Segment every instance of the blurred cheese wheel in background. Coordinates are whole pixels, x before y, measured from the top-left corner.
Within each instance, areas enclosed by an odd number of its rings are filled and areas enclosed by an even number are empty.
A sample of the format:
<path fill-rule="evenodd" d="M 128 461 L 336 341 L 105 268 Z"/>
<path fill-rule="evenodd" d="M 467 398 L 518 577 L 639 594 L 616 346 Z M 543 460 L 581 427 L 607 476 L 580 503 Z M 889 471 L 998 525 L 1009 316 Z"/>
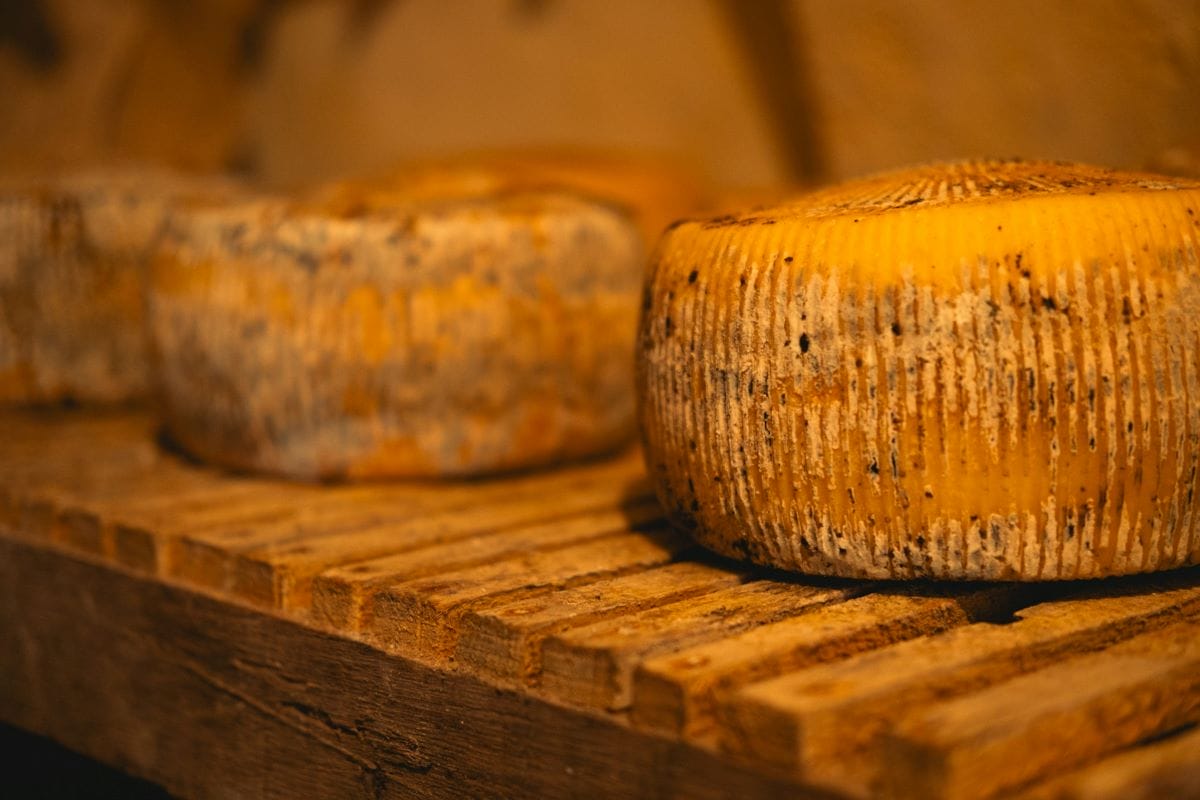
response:
<path fill-rule="evenodd" d="M 197 178 L 157 169 L 133 166 L 100 168 L 43 179 L 10 179 L 0 186 L 0 402 L 23 404 L 67 401 L 109 403 L 141 397 L 148 388 L 142 293 L 147 255 L 172 205 L 184 198 L 232 193 L 233 184 L 218 178 Z"/>
<path fill-rule="evenodd" d="M 649 249 L 668 225 L 676 220 L 705 210 L 712 204 L 712 191 L 701 177 L 672 159 L 580 148 L 531 148 L 473 152 L 447 159 L 400 165 L 388 174 L 340 184 L 351 192 L 351 202 L 361 201 L 361 194 L 397 193 L 409 197 L 438 198 L 492 194 L 525 190 L 565 189 L 619 206 L 634 219 Z"/>
<path fill-rule="evenodd" d="M 637 229 L 615 209 L 568 193 L 511 189 L 462 191 L 471 176 L 458 173 L 438 188 L 434 179 L 421 191 L 343 184 L 321 188 L 304 200 L 270 199 L 190 208 L 173 218 L 154 264 L 149 301 L 150 324 L 167 430 L 185 449 L 215 464 L 304 478 L 466 476 L 549 464 L 610 451 L 628 441 L 633 430 L 632 351 L 644 255 Z"/>
<path fill-rule="evenodd" d="M 1200 562 L 1200 528 L 1196 492 L 1200 478 L 1200 183 L 1062 163 L 983 161 L 926 166 L 831 187 L 778 207 L 678 225 L 663 238 L 645 290 L 639 348 L 639 401 L 648 465 L 665 506 L 704 544 L 722 553 L 801 572 L 863 577 L 1039 580 L 1127 574 Z"/>

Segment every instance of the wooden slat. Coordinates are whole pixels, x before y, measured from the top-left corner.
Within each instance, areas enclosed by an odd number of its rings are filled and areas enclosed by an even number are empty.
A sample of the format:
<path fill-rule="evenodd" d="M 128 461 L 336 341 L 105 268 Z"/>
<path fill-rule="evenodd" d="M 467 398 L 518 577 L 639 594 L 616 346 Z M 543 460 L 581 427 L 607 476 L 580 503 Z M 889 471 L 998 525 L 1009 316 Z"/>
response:
<path fill-rule="evenodd" d="M 1161 798 L 1200 798 L 1200 727 L 1192 727 L 1172 736 L 1129 749 L 1051 780 L 1020 794 L 1020 800 L 1157 800 Z"/>
<path fill-rule="evenodd" d="M 716 591 L 700 597 L 594 623 L 552 636 L 542 646 L 541 691 L 565 703 L 598 709 L 619 710 L 630 707 L 633 669 L 646 658 L 726 636 L 795 615 L 819 605 L 841 601 L 862 591 L 865 584 L 791 583 L 772 581 L 757 581 Z"/>
<path fill-rule="evenodd" d="M 1132 638 L 1095 654 L 1075 658 L 967 696 L 943 701 L 908 715 L 886 735 L 883 750 L 889 768 L 881 772 L 884 793 L 894 797 L 981 800 L 1084 762 L 1151 735 L 1200 719 L 1200 639 L 1193 625 L 1178 625 Z"/>
<path fill-rule="evenodd" d="M 812 664 L 834 660 L 896 642 L 945 630 L 1012 607 L 1028 589 L 1013 585 L 984 589 L 937 593 L 926 584 L 912 588 L 876 593 L 817 608 L 808 613 L 645 660 L 635 671 L 631 720 L 638 726 L 675 735 L 702 736 L 714 727 L 714 708 L 721 698 L 740 686 Z"/>
<path fill-rule="evenodd" d="M 383 588 L 406 580 L 461 569 L 520 554 L 553 549 L 629 530 L 634 527 L 662 522 L 662 510 L 655 501 L 642 501 L 625 509 L 594 512 L 501 530 L 488 530 L 479 535 L 455 541 L 449 545 L 425 547 L 329 570 L 314 578 L 312 612 L 313 618 L 335 629 L 351 632 L 360 631 L 369 620 L 365 611 L 371 597 Z"/>
<path fill-rule="evenodd" d="M 94 452 L 86 452 L 72 436 L 32 441 L 24 448 L 6 440 L 0 459 L 0 524 L 23 535 L 53 538 L 55 513 L 65 500 L 80 492 L 95 491 L 96 484 L 119 483 L 127 492 L 129 474 L 144 475 L 163 458 L 153 443 L 140 437 L 106 446 L 103 437 Z M 117 431 L 131 438 L 130 425 L 121 425 Z"/>
<path fill-rule="evenodd" d="M 422 518 L 450 508 L 460 508 L 470 502 L 469 488 L 461 487 L 448 488 L 400 485 L 372 485 L 363 487 L 338 487 L 288 503 L 266 519 L 233 518 L 214 525 L 199 525 L 180 532 L 171 541 L 172 553 L 167 572 L 175 578 L 222 591 L 233 591 L 233 564 L 239 553 L 272 547 L 286 548 L 311 538 L 340 535 L 348 532 Z"/>
<path fill-rule="evenodd" d="M 130 507 L 129 486 L 134 485 L 147 496 L 157 497 L 159 503 L 170 502 L 172 508 L 181 508 L 200 500 L 207 500 L 211 505 L 243 490 L 234 488 L 236 484 L 223 477 L 185 469 L 171 459 L 162 459 L 120 470 L 106 463 L 103 474 L 73 483 L 66 489 L 36 493 L 35 499 L 48 502 L 54 510 L 55 520 L 51 538 L 63 545 L 80 551 L 116 557 L 115 531 L 111 522 Z"/>
<path fill-rule="evenodd" d="M 790 791 L 819 787 L 853 797 L 879 791 L 901 796 L 985 796 L 1016 789 L 1032 797 L 1123 796 L 1121 788 L 1190 787 L 1172 776 L 1194 774 L 1194 731 L 1147 743 L 1143 740 L 1196 717 L 1196 644 L 1200 639 L 1200 568 L 1135 579 L 1040 586 L 906 585 L 790 578 L 706 556 L 663 522 L 636 452 L 568 468 L 479 481 L 322 486 L 227 474 L 198 466 L 155 444 L 153 424 L 142 414 L 0 414 L 0 534 L 25 561 L 70 571 L 104 562 L 120 566 L 113 583 L 176 598 L 180 608 L 226 608 L 249 626 L 246 642 L 276 635 L 281 626 L 323 629 L 316 642 L 355 640 L 356 652 L 421 668 L 445 681 L 459 675 L 509 692 L 517 708 L 555 709 L 584 749 L 601 720 L 625 732 L 611 740 L 725 751 L 750 774 L 783 776 Z M 287 694 L 335 691 L 307 672 L 280 680 L 301 656 L 275 655 L 266 663 L 220 665 L 221 681 L 242 682 L 253 708 L 265 711 L 279 694 L 283 729 L 307 732 L 289 743 L 291 758 L 313 746 L 342 748 L 356 765 L 370 765 L 373 751 L 362 739 L 398 695 L 369 697 L 367 717 L 324 719 L 325 703 L 310 697 L 294 706 Z M 9 586 L 0 585 L 0 631 L 22 629 L 15 642 L 28 661 L 56 640 L 40 638 Z M 174 641 L 202 649 L 221 637 L 183 615 L 175 622 L 192 627 Z M 120 690 L 119 729 L 137 730 L 138 695 Z M 0 685 L 38 674 L 0 654 Z M 10 708 L 61 702 L 31 683 Z M 26 580 L 21 596 L 50 607 L 57 601 Z M 131 595 L 121 614 L 154 607 Z M 87 702 L 74 683 L 56 685 L 80 703 Z M 227 719 L 205 736 L 230 729 Z M 511 747 L 508 729 L 496 746 Z M 529 728 L 523 741 L 546 735 Z"/>
<path fill-rule="evenodd" d="M 171 575 L 179 558 L 177 550 L 180 539 L 189 532 L 222 525 L 243 526 L 255 521 L 262 522 L 285 514 L 308 497 L 311 487 L 216 479 L 211 482 L 198 482 L 173 492 L 147 497 L 139 495 L 103 506 L 93 512 L 112 532 L 114 556 L 122 565 L 135 570 L 161 576 Z"/>
<path fill-rule="evenodd" d="M 814 667 L 742 688 L 718 709 L 718 726 L 722 747 L 745 758 L 858 796 L 865 793 L 880 768 L 879 737 L 904 710 L 936 699 L 966 694 L 1078 653 L 1099 649 L 1129 636 L 1190 617 L 1200 611 L 1200 590 L 1194 568 L 1150 580 L 1110 581 L 1090 589 L 1089 596 L 1034 605 L 1017 613 L 1015 622 L 1006 625 L 976 624 L 953 629 L 939 635 L 897 644 L 836 663 Z"/>
<path fill-rule="evenodd" d="M 542 497 L 536 500 L 523 497 L 480 507 L 470 507 L 440 514 L 431 514 L 402 522 L 344 531 L 315 531 L 313 536 L 249 549 L 231 548 L 233 554 L 231 588 L 234 594 L 247 601 L 284 610 L 305 611 L 311 603 L 312 580 L 321 572 L 336 567 L 400 553 L 420 546 L 459 540 L 486 532 L 562 519 L 618 506 L 623 501 L 638 503 L 647 498 L 641 483 L 630 484 L 617 482 L 583 488 L 556 497 L 553 505 L 547 505 Z"/>
<path fill-rule="evenodd" d="M 556 516 L 553 505 L 548 508 L 544 498 L 598 492 L 600 505 L 617 505 L 613 498 L 634 500 L 649 493 L 633 453 L 626 453 L 610 459 L 556 471 L 487 480 L 451 482 L 387 483 L 326 489 L 291 514 L 261 524 L 211 527 L 190 531 L 179 538 L 176 576 L 224 590 L 244 591 L 246 599 L 286 608 L 293 604 L 260 581 L 274 582 L 271 572 L 280 572 L 278 583 L 286 589 L 290 574 L 311 577 L 311 573 L 342 562 L 336 553 L 348 552 L 356 559 L 373 558 L 376 551 L 364 546 L 361 551 L 339 545 L 353 541 L 377 539 L 365 529 L 388 526 L 387 536 L 399 542 L 398 550 L 433 540 L 428 537 L 414 536 L 412 530 L 433 531 L 461 527 L 456 519 L 476 520 L 468 525 L 477 528 L 489 525 L 479 521 L 483 509 L 495 509 L 495 528 L 519 505 L 521 518 Z M 358 538 L 346 539 L 352 531 Z"/>
<path fill-rule="evenodd" d="M 424 659 L 445 660 L 453 654 L 461 618 L 467 611 L 518 597 L 531 597 L 665 564 L 691 544 L 671 529 L 664 528 L 640 533 L 615 535 L 552 551 L 531 553 L 493 563 L 397 584 L 382 590 L 372 597 L 367 633 L 370 640 L 383 647 Z"/>
<path fill-rule="evenodd" d="M 772 780 L 686 744 L 637 733 L 616 721 L 593 718 L 491 686 L 467 674 L 429 667 L 279 616 L 125 571 L 0 536 L 0 720 L 49 737 L 68 747 L 158 783 L 174 796 L 202 798 L 510 798 L 599 797 L 760 798 L 812 796 L 789 782 Z"/>
<path fill-rule="evenodd" d="M 647 492 L 635 450 L 611 458 L 550 473 L 537 473 L 495 480 L 440 483 L 418 482 L 329 487 L 256 479 L 240 479 L 229 486 L 229 496 L 214 496 L 207 503 L 192 505 L 153 502 L 121 510 L 112 520 L 116 554 L 128 566 L 191 581 L 216 590 L 227 590 L 238 581 L 231 576 L 240 560 L 249 583 L 245 599 L 283 606 L 282 599 L 253 582 L 265 567 L 269 571 L 275 550 L 306 549 L 305 541 L 327 537 L 345 538 L 348 532 L 394 522 L 415 522 L 419 528 L 435 512 L 453 509 L 468 509 L 500 499 L 543 498 L 561 493 L 571 494 L 594 483 L 635 495 Z M 317 548 L 316 559 L 293 558 L 307 553 L 283 552 L 280 571 L 287 574 L 297 560 L 303 583 L 330 561 L 324 555 L 328 543 Z M 363 539 L 378 541 L 379 537 L 364 533 Z M 358 558 L 370 558 L 373 551 L 363 551 Z M 286 574 L 279 581 L 286 586 Z"/>
<path fill-rule="evenodd" d="M 211 482 L 200 481 L 173 492 L 149 497 L 139 496 L 103 505 L 94 512 L 111 531 L 114 555 L 125 566 L 163 576 L 170 576 L 179 557 L 177 551 L 180 539 L 188 532 L 226 525 L 244 526 L 253 523 L 264 523 L 284 516 L 311 497 L 315 489 L 306 485 L 218 479 Z"/>
<path fill-rule="evenodd" d="M 593 623 L 700 596 L 744 582 L 747 576 L 729 568 L 691 562 L 685 562 L 550 593 L 524 598 L 486 608 L 468 611 L 461 620 L 455 653 L 456 661 L 475 672 L 507 685 L 539 686 L 542 672 L 542 644 L 547 637 Z"/>

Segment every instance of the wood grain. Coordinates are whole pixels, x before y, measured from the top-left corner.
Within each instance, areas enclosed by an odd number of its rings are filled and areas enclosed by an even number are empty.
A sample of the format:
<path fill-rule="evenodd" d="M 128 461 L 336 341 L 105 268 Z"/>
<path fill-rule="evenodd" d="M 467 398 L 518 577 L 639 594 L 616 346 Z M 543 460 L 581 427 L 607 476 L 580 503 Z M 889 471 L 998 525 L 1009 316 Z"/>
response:
<path fill-rule="evenodd" d="M 726 749 L 853 794 L 862 794 L 888 765 L 878 751 L 881 736 L 906 709 L 917 708 L 937 699 L 964 695 L 1079 653 L 1102 649 L 1142 631 L 1194 617 L 1200 608 L 1200 588 L 1196 588 L 1197 570 L 1189 570 L 1151 582 L 1124 583 L 1124 592 L 1114 586 L 1072 599 L 1037 604 L 1016 613 L 1016 621 L 1007 625 L 976 624 L 880 649 L 834 664 L 826 664 L 747 687 L 720 709 L 722 744 Z M 1153 586 L 1156 591 L 1142 593 L 1128 590 Z"/>
<path fill-rule="evenodd" d="M 481 566 L 444 572 L 438 575 L 397 584 L 377 593 L 372 599 L 368 638 L 384 647 L 403 650 L 425 658 L 438 660 L 448 658 L 453 651 L 462 614 L 490 603 L 552 592 L 604 578 L 665 564 L 688 546 L 683 536 L 665 527 L 645 534 L 619 534 L 548 552 L 535 552 Z"/>
<path fill-rule="evenodd" d="M 1189 796 L 1196 782 L 1197 652 L 1200 630 L 1200 569 L 1097 582 L 936 586 L 788 577 L 711 556 L 664 523 L 635 452 L 563 470 L 448 484 L 312 485 L 227 475 L 189 463 L 156 445 L 154 427 L 142 413 L 0 413 L 0 717 L 157 781 L 180 796 L 798 796 L 971 798 L 1015 791 L 1032 798 Z"/>
<path fill-rule="evenodd" d="M 1013 587 L 1001 587 L 938 597 L 930 586 L 920 585 L 914 589 L 903 589 L 857 597 L 719 639 L 643 660 L 634 676 L 632 719 L 637 726 L 676 734 L 701 735 L 712 729 L 714 704 L 739 686 L 900 641 L 932 634 L 969 622 L 991 609 L 1011 603 L 1023 592 Z"/>
<path fill-rule="evenodd" d="M 1087 765 L 1020 794 L 1026 800 L 1150 800 L 1154 798 L 1179 798 L 1200 796 L 1200 729 L 1192 726 L 1165 739 L 1125 750 L 1103 760 Z"/>
<path fill-rule="evenodd" d="M 543 644 L 548 637 L 608 619 L 704 595 L 745 582 L 746 575 L 729 568 L 694 562 L 684 562 L 532 597 L 523 597 L 497 605 L 467 611 L 460 623 L 456 657 L 477 672 L 505 683 L 523 683 L 534 686 L 541 684 Z"/>
<path fill-rule="evenodd" d="M 886 737 L 883 750 L 889 768 L 882 772 L 884 792 L 890 796 L 968 798 L 985 798 L 1136 742 L 1154 732 L 1200 721 L 1200 640 L 1192 625 L 1174 625 L 1160 631 L 1144 634 L 1100 652 L 1068 660 L 965 697 L 949 699 L 918 710 L 898 723 Z"/>
<path fill-rule="evenodd" d="M 598 709 L 623 710 L 632 703 L 632 675 L 637 664 L 645 658 L 783 619 L 813 607 L 846 599 L 859 590 L 856 586 L 836 587 L 764 581 L 755 581 L 739 586 L 712 591 L 701 597 L 596 622 L 549 638 L 543 645 L 541 688 L 561 702 Z"/>
<path fill-rule="evenodd" d="M 656 503 L 642 502 L 623 510 L 609 510 L 496 530 L 489 524 L 477 535 L 447 544 L 434 545 L 327 570 L 314 580 L 313 616 L 336 628 L 343 630 L 358 630 L 364 626 L 364 605 L 367 599 L 389 585 L 431 574 L 480 565 L 529 552 L 551 550 L 620 532 L 630 527 L 661 521 L 662 514 Z"/>
<path fill-rule="evenodd" d="M 514 797 L 739 797 L 816 796 L 789 783 L 765 778 L 691 746 L 633 732 L 614 721 L 585 717 L 486 684 L 470 676 L 436 670 L 294 622 L 0 537 L 0 718 L 156 782 L 180 797 Z"/>

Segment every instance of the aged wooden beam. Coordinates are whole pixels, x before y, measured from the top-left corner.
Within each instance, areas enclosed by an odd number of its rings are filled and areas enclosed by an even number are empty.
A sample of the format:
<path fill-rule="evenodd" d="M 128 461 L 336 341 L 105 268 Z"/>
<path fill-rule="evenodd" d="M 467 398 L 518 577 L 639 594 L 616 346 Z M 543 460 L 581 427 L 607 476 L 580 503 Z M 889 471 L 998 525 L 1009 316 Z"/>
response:
<path fill-rule="evenodd" d="M 1113 580 L 1045 585 L 880 583 L 788 576 L 712 557 L 663 522 L 635 453 L 562 470 L 454 484 L 305 485 L 222 474 L 181 460 L 155 444 L 154 425 L 140 413 L 0 413 L 0 718 L 152 780 L 185 797 L 228 796 L 819 796 L 975 797 L 1019 790 L 1035 797 L 1142 796 L 1187 795 L 1200 767 L 1192 726 L 1198 716 L 1195 642 L 1200 640 L 1200 568 Z"/>
<path fill-rule="evenodd" d="M 145 777 L 185 797 L 487 797 L 610 796 L 769 797 L 798 792 L 792 784 L 762 777 L 691 746 L 635 732 L 614 721 L 569 710 L 487 684 L 471 676 L 440 670 L 264 612 L 0 535 L 0 716 L 7 722 L 50 737 L 71 748 Z"/>

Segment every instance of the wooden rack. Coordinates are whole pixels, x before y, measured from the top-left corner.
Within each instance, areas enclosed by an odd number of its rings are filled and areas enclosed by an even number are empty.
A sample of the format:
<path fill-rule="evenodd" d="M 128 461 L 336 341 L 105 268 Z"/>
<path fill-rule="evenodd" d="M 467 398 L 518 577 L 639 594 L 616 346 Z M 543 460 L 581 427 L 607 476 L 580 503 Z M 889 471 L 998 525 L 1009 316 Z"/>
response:
<path fill-rule="evenodd" d="M 146 414 L 69 412 L 0 414 L 0 718 L 164 785 L 182 796 L 346 797 L 351 796 L 886 796 L 922 798 L 1200 796 L 1200 568 L 1129 579 L 1038 586 L 863 583 L 786 576 L 711 558 L 665 525 L 636 453 L 550 472 L 480 482 L 312 486 L 228 475 L 189 463 L 160 446 Z"/>

